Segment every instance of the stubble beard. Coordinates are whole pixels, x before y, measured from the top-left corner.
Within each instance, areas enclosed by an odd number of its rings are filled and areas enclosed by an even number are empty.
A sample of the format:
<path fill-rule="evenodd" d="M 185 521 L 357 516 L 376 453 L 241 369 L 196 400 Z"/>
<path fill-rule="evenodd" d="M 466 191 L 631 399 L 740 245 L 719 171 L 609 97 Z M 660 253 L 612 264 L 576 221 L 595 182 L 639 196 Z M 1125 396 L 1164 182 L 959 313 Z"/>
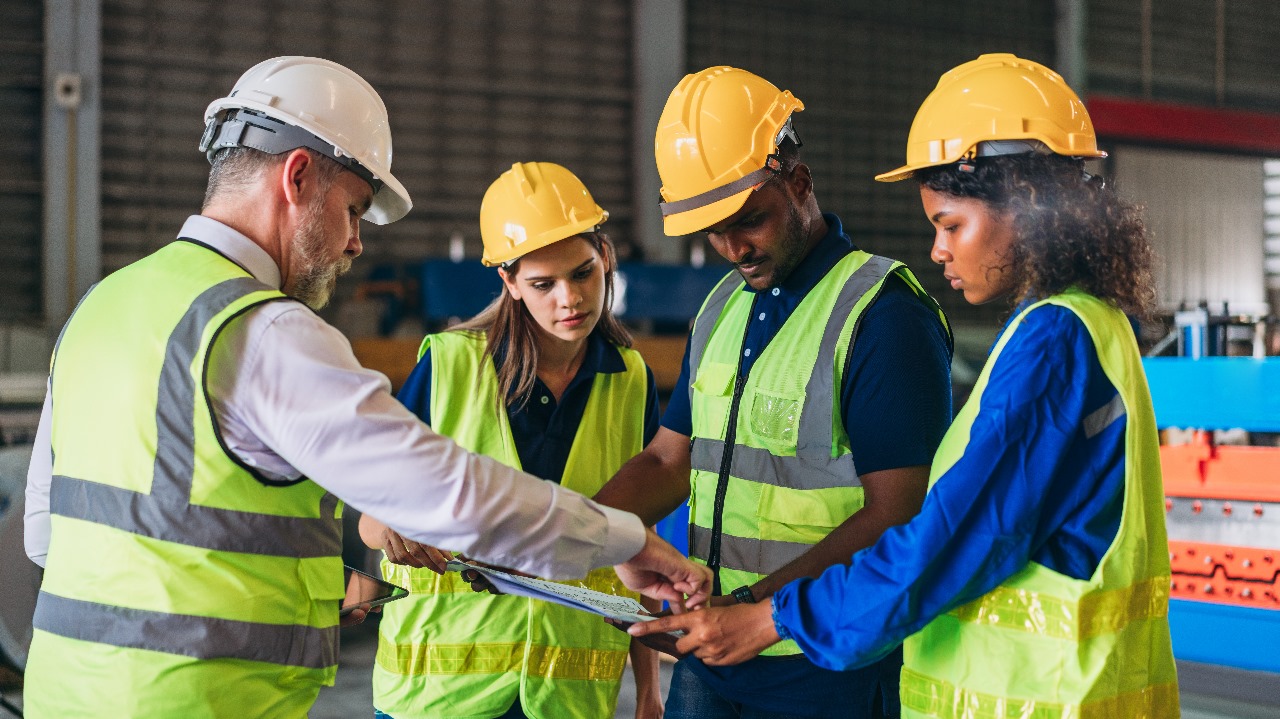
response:
<path fill-rule="evenodd" d="M 336 287 L 337 278 L 351 269 L 352 259 L 344 255 L 335 261 L 324 258 L 325 236 L 322 218 L 323 202 L 318 200 L 309 206 L 292 240 L 292 247 L 295 267 L 292 273 L 292 286 L 288 294 L 314 310 L 320 310 L 328 304 Z"/>
<path fill-rule="evenodd" d="M 808 242 L 808 235 L 803 218 L 797 205 L 791 202 L 788 208 L 785 233 L 786 242 L 774 256 L 774 267 L 768 278 L 764 289 L 780 286 L 790 275 L 805 257 L 805 252 Z"/>

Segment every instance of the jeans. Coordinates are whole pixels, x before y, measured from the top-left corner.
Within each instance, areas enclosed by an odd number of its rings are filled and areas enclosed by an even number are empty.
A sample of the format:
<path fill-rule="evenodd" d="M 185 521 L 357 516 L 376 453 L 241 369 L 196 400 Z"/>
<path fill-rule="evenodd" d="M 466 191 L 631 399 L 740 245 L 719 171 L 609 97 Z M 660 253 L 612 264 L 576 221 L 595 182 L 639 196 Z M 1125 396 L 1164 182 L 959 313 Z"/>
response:
<path fill-rule="evenodd" d="M 773 663 L 788 680 L 776 686 L 742 686 L 734 682 L 733 668 L 725 672 L 726 680 L 717 686 L 706 680 L 684 660 L 675 665 L 665 711 L 665 719 L 878 719 L 899 716 L 897 674 L 901 666 L 901 649 L 880 662 L 854 671 L 833 672 L 819 668 L 800 658 L 752 660 L 757 663 Z M 798 666 L 793 662 L 806 662 Z"/>

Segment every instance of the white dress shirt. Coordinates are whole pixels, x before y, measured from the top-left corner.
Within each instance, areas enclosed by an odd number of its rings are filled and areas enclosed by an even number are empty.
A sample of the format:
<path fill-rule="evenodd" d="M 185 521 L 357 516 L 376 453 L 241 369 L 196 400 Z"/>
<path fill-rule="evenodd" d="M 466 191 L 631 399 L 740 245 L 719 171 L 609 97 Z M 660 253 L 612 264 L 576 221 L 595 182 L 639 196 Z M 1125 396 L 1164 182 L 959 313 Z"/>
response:
<path fill-rule="evenodd" d="M 596 504 L 574 492 L 462 449 L 452 440 L 432 431 L 393 397 L 385 375 L 360 367 L 345 336 L 298 302 L 268 302 L 231 321 L 211 351 L 208 385 L 214 413 L 230 452 L 271 479 L 291 479 L 304 475 L 357 509 L 375 517 L 414 540 L 467 553 L 480 560 L 552 578 L 581 577 L 592 568 L 622 563 L 641 551 L 646 531 L 636 516 Z M 25 540 L 27 555 L 43 567 L 49 541 L 49 491 L 52 473 L 50 439 L 51 402 L 47 394 L 36 438 L 26 492 Z M 222 223 L 199 215 L 188 218 L 179 236 L 200 241 L 227 256 L 268 286 L 281 288 L 280 271 L 272 258 L 253 241 Z"/>

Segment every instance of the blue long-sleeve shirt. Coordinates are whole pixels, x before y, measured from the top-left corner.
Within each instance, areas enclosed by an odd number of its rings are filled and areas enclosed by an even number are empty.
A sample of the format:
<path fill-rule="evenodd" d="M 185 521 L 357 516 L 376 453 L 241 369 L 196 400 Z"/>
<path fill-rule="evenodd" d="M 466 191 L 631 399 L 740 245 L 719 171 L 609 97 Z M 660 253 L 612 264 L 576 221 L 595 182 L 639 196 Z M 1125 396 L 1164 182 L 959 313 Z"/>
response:
<path fill-rule="evenodd" d="M 940 614 L 988 592 L 1032 560 L 1069 577 L 1089 578 L 1118 532 L 1123 500 L 1125 416 L 1090 436 L 1086 417 L 1105 408 L 1119 393 L 1104 373 L 1089 334 L 1075 313 L 1055 305 L 1043 305 L 1029 312 L 994 363 L 964 454 L 931 488 L 920 514 L 909 523 L 887 531 L 875 545 L 855 555 L 851 564 L 832 566 L 816 579 L 800 579 L 785 586 L 773 596 L 775 623 L 780 634 L 797 642 L 812 661 L 830 669 L 856 668 L 877 660 Z"/>

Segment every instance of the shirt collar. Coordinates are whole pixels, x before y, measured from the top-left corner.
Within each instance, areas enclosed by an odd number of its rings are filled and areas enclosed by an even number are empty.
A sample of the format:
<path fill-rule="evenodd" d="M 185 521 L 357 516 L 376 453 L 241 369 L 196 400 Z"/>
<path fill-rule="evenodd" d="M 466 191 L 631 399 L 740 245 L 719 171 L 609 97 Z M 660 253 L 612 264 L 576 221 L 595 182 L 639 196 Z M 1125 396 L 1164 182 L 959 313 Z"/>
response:
<path fill-rule="evenodd" d="M 179 234 L 180 238 L 195 240 L 213 249 L 242 267 L 259 281 L 271 287 L 279 289 L 282 285 L 280 269 L 276 263 L 264 249 L 245 235 L 214 219 L 200 215 L 193 215 L 186 220 Z"/>
<path fill-rule="evenodd" d="M 784 280 L 779 287 L 783 292 L 794 295 L 804 296 L 846 255 L 855 249 L 851 239 L 843 232 L 842 223 L 836 215 L 829 213 L 822 213 L 829 229 L 824 236 Z M 759 293 L 748 285 L 744 285 L 744 290 Z"/>
<path fill-rule="evenodd" d="M 588 337 L 584 358 L 579 370 L 579 376 L 591 377 L 598 373 L 609 374 L 626 371 L 626 365 L 619 349 L 605 339 L 603 333 L 597 330 L 592 332 Z M 505 363 L 507 354 L 507 347 L 504 343 L 495 350 L 495 366 L 500 367 Z"/>
<path fill-rule="evenodd" d="M 583 362 L 584 367 L 590 367 L 593 373 L 601 373 L 610 374 L 626 371 L 625 362 L 618 348 L 604 338 L 603 333 L 599 331 L 593 331 L 588 338 L 587 352 Z"/>

